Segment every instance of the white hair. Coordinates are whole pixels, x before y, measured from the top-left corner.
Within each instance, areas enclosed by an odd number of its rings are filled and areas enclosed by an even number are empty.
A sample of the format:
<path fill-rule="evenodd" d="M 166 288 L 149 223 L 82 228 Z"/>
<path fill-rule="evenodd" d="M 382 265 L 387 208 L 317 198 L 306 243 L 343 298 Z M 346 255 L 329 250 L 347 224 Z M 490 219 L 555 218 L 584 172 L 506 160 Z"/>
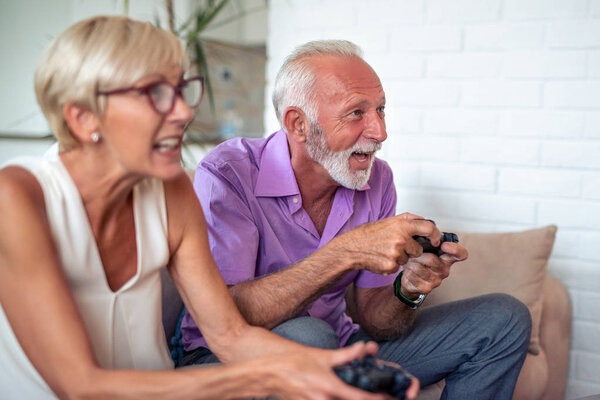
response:
<path fill-rule="evenodd" d="M 362 51 L 358 46 L 351 42 L 343 40 L 321 40 L 306 43 L 296 48 L 285 60 L 276 77 L 272 99 L 276 114 L 281 127 L 285 129 L 283 118 L 285 109 L 292 106 L 297 107 L 303 110 L 312 125 L 316 123 L 318 115 L 315 100 L 315 92 L 313 88 L 316 77 L 313 66 L 308 58 L 315 56 L 356 57 L 362 59 Z"/>

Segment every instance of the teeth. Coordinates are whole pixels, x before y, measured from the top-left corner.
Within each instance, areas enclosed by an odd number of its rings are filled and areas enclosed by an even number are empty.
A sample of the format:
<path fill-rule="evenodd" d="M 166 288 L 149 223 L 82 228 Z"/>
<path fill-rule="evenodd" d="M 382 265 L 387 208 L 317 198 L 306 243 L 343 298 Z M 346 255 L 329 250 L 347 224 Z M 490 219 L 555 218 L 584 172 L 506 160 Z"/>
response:
<path fill-rule="evenodd" d="M 355 152 L 354 155 L 355 153 L 356 158 L 360 161 L 364 161 L 368 158 L 368 154 L 364 153 Z"/>
<path fill-rule="evenodd" d="M 180 142 L 179 138 L 169 138 L 159 141 L 154 147 L 160 152 L 164 152 L 176 149 L 178 146 Z"/>

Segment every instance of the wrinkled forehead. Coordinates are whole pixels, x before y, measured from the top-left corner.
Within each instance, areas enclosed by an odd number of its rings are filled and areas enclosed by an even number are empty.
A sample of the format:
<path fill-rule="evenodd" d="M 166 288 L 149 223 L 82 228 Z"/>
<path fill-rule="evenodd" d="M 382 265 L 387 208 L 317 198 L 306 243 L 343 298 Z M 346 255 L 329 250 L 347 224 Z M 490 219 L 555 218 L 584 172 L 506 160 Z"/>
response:
<path fill-rule="evenodd" d="M 363 60 L 357 57 L 322 57 L 314 62 L 315 82 L 313 88 L 318 98 L 327 98 L 341 100 L 350 97 L 363 97 L 379 103 L 384 96 L 384 91 L 378 76 L 372 68 Z"/>

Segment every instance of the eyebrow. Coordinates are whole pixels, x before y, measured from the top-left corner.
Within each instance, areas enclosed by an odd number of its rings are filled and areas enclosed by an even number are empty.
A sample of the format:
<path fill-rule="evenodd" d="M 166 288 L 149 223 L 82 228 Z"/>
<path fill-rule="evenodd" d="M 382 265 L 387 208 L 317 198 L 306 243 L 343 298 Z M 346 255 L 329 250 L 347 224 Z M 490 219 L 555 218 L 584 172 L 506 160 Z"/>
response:
<path fill-rule="evenodd" d="M 164 81 L 167 79 L 161 74 L 157 73 L 153 73 L 140 78 L 135 84 L 134 82 L 134 86 L 138 86 L 141 87 L 145 86 L 162 81 Z"/>
<path fill-rule="evenodd" d="M 342 108 L 343 112 L 349 112 L 357 108 L 364 108 L 364 107 L 369 105 L 371 102 L 367 100 L 362 100 L 354 101 L 350 100 L 351 101 L 346 105 Z M 385 105 L 386 101 L 386 100 L 385 96 L 382 96 L 377 103 L 377 104 L 381 104 Z"/>
<path fill-rule="evenodd" d="M 141 78 L 140 81 L 149 82 L 142 85 L 145 86 L 149 84 L 156 83 L 163 81 L 163 82 L 167 82 L 169 81 L 168 76 L 158 72 L 155 72 Z M 179 84 L 183 80 L 186 73 L 185 69 L 180 69 L 180 71 L 177 75 L 177 81 Z"/>

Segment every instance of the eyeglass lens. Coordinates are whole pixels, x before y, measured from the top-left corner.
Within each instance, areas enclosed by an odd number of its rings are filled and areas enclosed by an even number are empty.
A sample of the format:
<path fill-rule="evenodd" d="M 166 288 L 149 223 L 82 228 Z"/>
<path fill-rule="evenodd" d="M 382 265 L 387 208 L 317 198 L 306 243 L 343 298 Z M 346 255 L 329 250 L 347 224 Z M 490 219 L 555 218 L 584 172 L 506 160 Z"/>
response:
<path fill-rule="evenodd" d="M 203 92 L 203 81 L 199 79 L 192 79 L 187 81 L 182 89 L 182 95 L 187 104 L 192 108 L 198 106 L 201 100 Z"/>
<path fill-rule="evenodd" d="M 173 87 L 166 83 L 159 83 L 150 87 L 148 92 L 152 100 L 153 104 L 157 111 L 164 113 L 168 113 L 172 106 L 174 98 L 175 91 Z"/>
<path fill-rule="evenodd" d="M 203 88 L 202 85 L 202 81 L 198 79 L 193 79 L 184 82 L 181 86 L 181 89 L 178 90 L 166 82 L 161 82 L 150 87 L 148 92 L 157 111 L 164 113 L 170 112 L 174 104 L 175 100 L 176 91 L 181 91 L 184 101 L 192 108 L 197 106 L 200 102 Z"/>

